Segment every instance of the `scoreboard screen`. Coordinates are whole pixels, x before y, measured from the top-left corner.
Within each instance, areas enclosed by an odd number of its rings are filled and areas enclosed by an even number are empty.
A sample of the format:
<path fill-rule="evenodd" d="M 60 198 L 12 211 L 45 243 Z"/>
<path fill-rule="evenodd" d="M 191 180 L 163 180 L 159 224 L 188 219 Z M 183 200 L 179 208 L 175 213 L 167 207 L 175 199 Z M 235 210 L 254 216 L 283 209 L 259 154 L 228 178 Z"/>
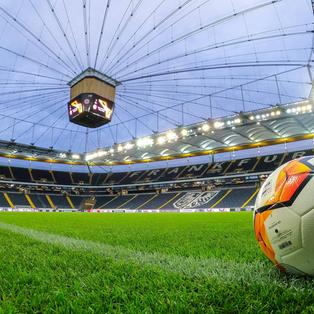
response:
<path fill-rule="evenodd" d="M 82 94 L 77 97 L 71 100 L 68 104 L 68 108 L 69 120 L 74 123 L 87 127 L 92 128 L 96 128 L 108 123 L 111 121 L 114 109 L 114 103 L 110 101 L 95 94 Z"/>

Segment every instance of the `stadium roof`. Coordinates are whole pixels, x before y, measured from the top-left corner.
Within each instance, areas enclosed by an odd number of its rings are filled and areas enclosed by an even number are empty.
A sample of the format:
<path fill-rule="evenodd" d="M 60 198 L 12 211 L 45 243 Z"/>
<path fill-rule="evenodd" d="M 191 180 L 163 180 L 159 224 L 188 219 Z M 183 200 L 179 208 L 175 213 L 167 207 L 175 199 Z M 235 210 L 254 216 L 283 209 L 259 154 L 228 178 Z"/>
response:
<path fill-rule="evenodd" d="M 0 141 L 0 156 L 11 158 L 19 158 L 28 160 L 76 164 L 103 165 L 107 166 L 166 160 L 212 154 L 218 153 L 285 143 L 314 138 L 314 103 L 312 95 L 307 101 L 289 104 L 284 106 L 273 106 L 272 108 L 249 112 L 241 112 L 240 114 L 218 119 L 211 119 L 206 122 L 176 128 L 162 133 L 158 133 L 109 147 L 84 154 L 40 148 L 33 145 L 28 146 L 10 142 Z"/>
<path fill-rule="evenodd" d="M 313 9 L 311 0 L 227 0 L 222 4 L 222 0 L 150 1 L 137 0 L 105 1 L 97 0 L 67 1 L 0 0 L 0 71 L 1 99 L 0 156 L 55 162 L 84 163 L 86 158 L 91 163 L 115 164 L 164 159 L 216 152 L 224 150 L 311 137 L 313 121 L 312 113 L 299 111 L 297 116 L 286 111 L 291 107 L 310 108 L 309 96 L 313 79 Z M 96 130 L 88 129 L 69 123 L 67 111 L 70 89 L 70 85 L 91 67 L 116 86 L 116 105 L 112 123 Z M 250 115 L 271 115 L 273 110 L 280 111 L 280 115 L 266 117 L 260 121 L 250 120 Z M 225 126 L 215 128 L 214 123 L 225 122 Z M 229 120 L 242 122 L 228 125 Z M 158 143 L 162 137 L 166 137 L 165 143 Z M 178 138 L 169 139 L 172 135 L 170 129 Z"/>

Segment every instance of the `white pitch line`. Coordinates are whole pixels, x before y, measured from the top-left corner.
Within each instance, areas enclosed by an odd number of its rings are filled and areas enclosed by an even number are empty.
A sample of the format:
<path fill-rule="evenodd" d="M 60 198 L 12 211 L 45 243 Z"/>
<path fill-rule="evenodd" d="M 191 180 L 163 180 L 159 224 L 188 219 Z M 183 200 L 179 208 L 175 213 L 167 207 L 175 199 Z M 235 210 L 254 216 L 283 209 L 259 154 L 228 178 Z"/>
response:
<path fill-rule="evenodd" d="M 26 228 L 11 224 L 0 222 L 0 229 L 4 230 L 30 238 L 40 242 L 60 246 L 66 249 L 84 251 L 98 254 L 102 256 L 116 260 L 135 263 L 139 265 L 157 267 L 162 270 L 183 275 L 190 277 L 203 278 L 214 278 L 226 282 L 235 282 L 245 284 L 250 284 L 273 285 L 285 287 L 287 289 L 297 290 L 304 289 L 304 281 L 301 279 L 289 280 L 285 280 L 280 276 L 278 272 L 273 270 L 269 263 L 261 263 L 257 261 L 253 263 L 246 263 L 233 261 L 229 261 L 217 258 L 206 258 L 186 257 L 173 255 L 169 255 L 158 253 L 150 253 L 132 250 L 121 246 L 114 246 L 87 240 L 82 240 L 60 235 L 48 233 Z M 313 289 L 313 285 L 309 288 Z"/>

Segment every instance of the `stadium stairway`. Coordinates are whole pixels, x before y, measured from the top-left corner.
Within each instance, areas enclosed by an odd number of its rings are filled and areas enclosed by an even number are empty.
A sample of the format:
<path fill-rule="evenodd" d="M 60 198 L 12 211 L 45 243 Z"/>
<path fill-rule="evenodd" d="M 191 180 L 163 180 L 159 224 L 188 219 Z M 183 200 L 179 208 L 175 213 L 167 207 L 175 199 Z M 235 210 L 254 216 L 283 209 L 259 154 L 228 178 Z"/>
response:
<path fill-rule="evenodd" d="M 163 208 L 174 201 L 181 193 L 176 193 L 174 192 L 172 193 L 152 194 L 150 199 L 140 206 L 139 205 L 138 209 L 161 209 Z"/>
<path fill-rule="evenodd" d="M 10 203 L 8 201 L 6 195 L 5 197 L 5 193 L 0 193 L 0 207 L 11 207 Z"/>
<path fill-rule="evenodd" d="M 229 208 L 238 207 L 236 208 L 242 207 L 242 206 L 250 197 L 256 190 L 256 188 L 250 188 L 246 189 L 240 189 L 228 190 L 231 192 L 225 197 L 215 206 L 212 207 L 216 208 L 214 207 L 223 208 Z"/>
<path fill-rule="evenodd" d="M 23 193 L 19 193 L 9 192 L 7 194 L 9 198 L 13 204 L 15 206 L 19 206 L 24 207 L 22 206 L 29 207 L 30 207 L 30 205 L 27 199 Z"/>
<path fill-rule="evenodd" d="M 74 195 L 76 196 L 71 196 L 70 198 L 72 203 L 76 209 L 80 209 L 80 207 L 83 201 L 89 198 L 89 196 L 84 196 Z"/>
<path fill-rule="evenodd" d="M 62 195 L 50 195 L 50 197 L 54 205 L 58 208 L 71 208 L 71 206 L 66 198 L 66 196 Z"/>
<path fill-rule="evenodd" d="M 255 189 L 254 191 L 244 203 L 242 204 L 241 208 L 244 208 L 248 206 L 254 206 L 257 194 L 259 192 L 260 188 Z M 252 190 L 251 191 L 252 193 Z"/>
<path fill-rule="evenodd" d="M 107 204 L 107 203 L 112 201 L 116 196 L 114 195 L 109 195 L 105 196 L 97 196 L 96 198 L 96 202 L 95 207 L 97 208 L 101 208 Z"/>
<path fill-rule="evenodd" d="M 30 197 L 37 208 L 50 208 L 50 205 L 47 199 L 44 194 L 31 194 Z"/>
<path fill-rule="evenodd" d="M 127 204 L 126 204 L 128 209 L 136 209 L 141 206 L 152 198 L 155 194 L 153 193 L 149 193 L 147 194 L 138 194 L 132 201 Z"/>
<path fill-rule="evenodd" d="M 123 205 L 134 197 L 133 195 L 119 195 L 111 200 L 111 201 L 107 203 L 102 206 L 101 207 L 101 208 L 106 209 L 117 209 L 121 207 L 123 207 Z"/>

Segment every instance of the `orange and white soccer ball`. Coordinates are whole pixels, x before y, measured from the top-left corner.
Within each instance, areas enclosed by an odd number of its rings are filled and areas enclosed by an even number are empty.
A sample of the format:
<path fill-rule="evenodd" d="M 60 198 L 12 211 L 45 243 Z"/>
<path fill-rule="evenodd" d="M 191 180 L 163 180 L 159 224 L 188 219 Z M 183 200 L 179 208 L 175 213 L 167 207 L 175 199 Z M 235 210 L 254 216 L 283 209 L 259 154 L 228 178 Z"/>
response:
<path fill-rule="evenodd" d="M 283 271 L 299 274 L 314 276 L 314 156 L 309 156 L 288 162 L 277 169 L 269 176 L 262 186 L 258 194 L 256 201 L 254 215 L 254 223 L 255 235 L 261 248 L 267 257 L 279 268 Z"/>

